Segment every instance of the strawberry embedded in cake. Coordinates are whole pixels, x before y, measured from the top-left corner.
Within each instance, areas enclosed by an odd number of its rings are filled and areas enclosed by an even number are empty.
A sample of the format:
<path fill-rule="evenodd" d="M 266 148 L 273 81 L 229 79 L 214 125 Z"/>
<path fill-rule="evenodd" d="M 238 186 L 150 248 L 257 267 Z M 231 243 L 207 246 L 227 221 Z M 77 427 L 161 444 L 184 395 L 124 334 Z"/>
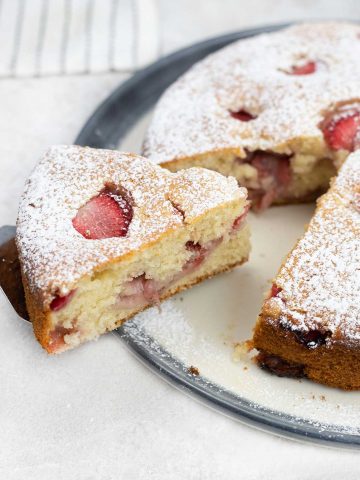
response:
<path fill-rule="evenodd" d="M 339 106 L 339 107 L 327 113 L 320 126 L 323 132 L 325 140 L 331 150 L 343 150 L 351 152 L 360 147 L 360 102 L 350 102 Z"/>
<path fill-rule="evenodd" d="M 317 66 L 316 62 L 312 61 L 307 62 L 300 65 L 293 66 L 290 71 L 289 74 L 294 75 L 308 75 L 313 74 L 317 70 Z"/>
<path fill-rule="evenodd" d="M 238 169 L 246 168 L 250 175 L 251 171 L 253 178 L 248 178 L 247 185 L 250 200 L 254 209 L 259 211 L 267 208 L 276 201 L 286 200 L 288 193 L 288 188 L 291 183 L 292 175 L 289 156 L 260 151 L 248 153 L 246 159 L 237 158 Z"/>
<path fill-rule="evenodd" d="M 50 310 L 55 312 L 60 310 L 66 307 L 66 306 L 71 300 L 76 290 L 72 290 L 71 292 L 67 294 L 62 296 L 56 295 L 53 299 L 50 304 Z"/>
<path fill-rule="evenodd" d="M 349 153 L 359 147 L 359 138 L 360 58 L 359 26 L 348 23 L 327 22 L 296 25 L 282 30 L 237 41 L 200 61 L 168 88 L 158 103 L 144 143 L 144 154 L 153 161 L 174 172 L 194 166 L 205 167 L 236 178 L 239 184 L 247 188 L 255 210 L 262 210 L 273 204 L 297 203 L 314 199 L 328 189 L 330 180 L 336 173 Z"/>
<path fill-rule="evenodd" d="M 73 226 L 80 234 L 86 238 L 94 240 L 115 237 L 121 237 L 126 236 L 132 217 L 132 207 L 129 201 L 120 193 L 111 187 L 107 187 L 96 196 L 91 199 L 79 209 L 72 221 Z"/>
<path fill-rule="evenodd" d="M 235 119 L 243 122 L 247 122 L 255 119 L 256 117 L 250 113 L 244 110 L 240 110 L 238 111 L 230 111 L 230 113 L 231 117 Z"/>
<path fill-rule="evenodd" d="M 235 180 L 208 170 L 194 168 L 174 174 L 141 157 L 112 151 L 68 146 L 51 147 L 36 167 L 27 184 L 19 209 L 16 237 L 28 309 L 37 339 L 49 353 L 58 353 L 78 345 L 118 326 L 144 308 L 158 304 L 166 298 L 205 279 L 247 261 L 249 250 L 249 231 L 246 221 L 249 206 L 245 189 L 239 187 Z"/>

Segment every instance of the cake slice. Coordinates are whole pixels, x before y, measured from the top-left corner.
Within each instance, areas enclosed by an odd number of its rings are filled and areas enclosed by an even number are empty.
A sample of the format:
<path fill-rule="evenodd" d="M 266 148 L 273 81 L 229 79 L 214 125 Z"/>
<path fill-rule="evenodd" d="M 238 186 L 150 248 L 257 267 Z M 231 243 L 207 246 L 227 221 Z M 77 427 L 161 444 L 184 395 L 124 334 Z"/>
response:
<path fill-rule="evenodd" d="M 246 190 L 238 187 L 236 180 L 211 171 L 195 168 L 174 174 L 139 156 L 107 150 L 98 150 L 73 146 L 54 146 L 46 153 L 29 178 L 19 208 L 16 240 L 20 259 L 27 306 L 37 339 L 49 353 L 58 353 L 78 345 L 118 326 L 141 310 L 218 273 L 228 270 L 246 261 L 249 253 L 249 230 L 245 220 L 248 209 Z"/>
<path fill-rule="evenodd" d="M 196 166 L 205 167 L 236 178 L 241 185 L 246 187 L 255 208 L 263 209 L 274 203 L 290 203 L 310 200 L 327 190 L 330 180 L 348 154 L 360 145 L 360 27 L 356 24 L 332 22 L 328 23 L 296 25 L 283 30 L 237 41 L 202 60 L 181 77 L 164 93 L 155 110 L 144 144 L 144 155 L 172 171 Z"/>
<path fill-rule="evenodd" d="M 348 157 L 328 192 L 319 199 L 316 212 L 309 225 L 306 232 L 286 259 L 275 279 L 268 297 L 263 306 L 255 328 L 253 342 L 259 353 L 257 358 L 260 366 L 280 376 L 305 376 L 315 381 L 344 389 L 360 389 L 360 150 Z"/>

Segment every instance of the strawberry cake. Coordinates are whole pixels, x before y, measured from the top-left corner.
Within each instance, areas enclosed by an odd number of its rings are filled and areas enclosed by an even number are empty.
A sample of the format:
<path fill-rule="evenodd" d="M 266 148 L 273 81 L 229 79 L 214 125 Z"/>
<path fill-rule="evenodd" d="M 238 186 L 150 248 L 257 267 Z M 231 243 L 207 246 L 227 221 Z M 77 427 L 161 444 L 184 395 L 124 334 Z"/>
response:
<path fill-rule="evenodd" d="M 258 361 L 262 367 L 280 376 L 307 377 L 318 382 L 345 389 L 360 389 L 360 181 L 360 150 L 348 157 L 327 193 L 319 199 L 317 209 L 304 235 L 288 256 L 275 279 L 267 300 L 265 301 L 254 331 L 254 346 L 259 350 Z"/>
<path fill-rule="evenodd" d="M 46 153 L 29 178 L 19 208 L 16 239 L 22 270 L 27 306 L 37 339 L 49 353 L 58 353 L 76 346 L 118 326 L 138 312 L 176 293 L 220 272 L 226 271 L 246 261 L 249 254 L 249 231 L 246 221 L 248 206 L 246 190 L 238 186 L 236 180 L 205 169 L 193 168 L 177 173 L 172 173 L 139 156 L 107 150 L 98 150 L 73 146 L 54 146 Z"/>
<path fill-rule="evenodd" d="M 255 208 L 263 209 L 273 204 L 307 201 L 327 190 L 329 182 L 348 154 L 360 145 L 360 25 L 336 22 L 332 23 L 296 25 L 278 32 L 265 34 L 235 42 L 202 60 L 181 77 L 164 93 L 157 106 L 144 143 L 144 154 L 154 162 L 173 171 L 195 166 L 205 167 L 236 178 L 241 186 L 246 186 Z"/>

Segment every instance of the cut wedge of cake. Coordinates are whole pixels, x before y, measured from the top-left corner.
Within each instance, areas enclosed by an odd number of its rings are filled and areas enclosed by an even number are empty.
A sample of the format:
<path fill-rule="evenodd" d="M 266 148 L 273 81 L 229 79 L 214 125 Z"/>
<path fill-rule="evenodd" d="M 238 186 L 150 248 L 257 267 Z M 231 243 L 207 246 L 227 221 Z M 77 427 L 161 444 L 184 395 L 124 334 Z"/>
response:
<path fill-rule="evenodd" d="M 226 271 L 246 261 L 249 254 L 249 231 L 246 221 L 248 206 L 246 190 L 239 187 L 235 179 L 227 178 L 208 170 L 196 168 L 173 174 L 140 156 L 107 150 L 98 150 L 73 146 L 57 146 L 51 148 L 37 166 L 28 181 L 19 208 L 16 239 L 22 270 L 27 306 L 37 339 L 48 352 L 57 353 L 76 346 L 120 325 L 139 311 L 220 272 Z"/>
<path fill-rule="evenodd" d="M 316 212 L 309 225 L 305 234 L 288 256 L 275 279 L 270 293 L 264 304 L 254 332 L 254 346 L 259 350 L 258 361 L 261 366 L 280 376 L 305 376 L 315 381 L 344 389 L 360 389 L 360 150 L 348 157 L 328 192 L 319 199 Z"/>
<path fill-rule="evenodd" d="M 240 185 L 247 187 L 255 208 L 263 209 L 273 203 L 287 203 L 305 201 L 316 197 L 328 188 L 330 179 L 350 152 L 360 145 L 360 26 L 348 23 L 332 23 L 296 25 L 278 32 L 260 35 L 253 38 L 240 40 L 207 57 L 193 67 L 167 90 L 158 103 L 144 143 L 144 154 L 153 161 L 173 171 L 195 166 L 205 167 L 236 178 Z"/>

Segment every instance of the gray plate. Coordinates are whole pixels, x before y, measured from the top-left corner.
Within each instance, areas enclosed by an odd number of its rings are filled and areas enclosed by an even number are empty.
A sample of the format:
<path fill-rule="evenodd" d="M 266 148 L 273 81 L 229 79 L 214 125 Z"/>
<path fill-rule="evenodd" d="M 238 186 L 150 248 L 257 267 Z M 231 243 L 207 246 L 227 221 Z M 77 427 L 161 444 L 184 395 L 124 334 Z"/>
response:
<path fill-rule="evenodd" d="M 239 271 L 204 284 L 186 293 L 181 297 L 167 302 L 161 315 L 153 309 L 118 329 L 116 333 L 139 358 L 153 370 L 182 390 L 195 396 L 225 414 L 252 426 L 283 436 L 341 447 L 358 447 L 360 443 L 360 426 L 356 420 L 359 410 L 359 398 L 357 394 L 341 392 L 307 382 L 273 377 L 261 371 L 246 360 L 241 360 L 236 367 L 228 354 L 229 344 L 224 354 L 218 326 L 213 322 L 213 327 L 207 327 L 206 319 L 199 318 L 205 307 L 204 299 L 210 298 L 215 288 L 226 293 L 235 287 L 241 279 L 238 275 L 251 275 L 251 271 L 243 267 Z M 238 32 L 209 40 L 182 50 L 162 59 L 136 74 L 118 88 L 101 104 L 82 129 L 74 143 L 100 148 L 116 148 L 129 134 L 138 138 L 136 142 L 140 145 L 142 133 L 137 126 L 152 107 L 166 88 L 194 63 L 210 53 L 236 40 L 279 29 L 285 25 L 280 25 Z M 180 354 L 181 350 L 171 349 L 171 338 L 163 339 L 161 328 L 156 326 L 155 318 L 170 316 L 174 307 L 186 317 L 186 308 L 192 312 L 186 321 L 193 322 L 192 331 L 202 329 L 212 340 L 212 346 L 217 345 L 224 362 L 228 362 L 226 369 L 235 370 L 232 378 L 222 382 L 221 375 L 212 375 L 211 354 L 200 370 L 202 374 L 195 376 L 189 372 L 189 363 L 194 357 L 192 352 L 186 358 Z M 289 233 L 287 243 L 280 247 L 285 251 L 272 261 L 278 266 L 280 259 L 301 231 L 302 225 L 309 216 L 312 208 L 304 206 L 284 207 L 265 213 L 260 220 L 250 218 L 255 225 L 254 242 L 263 235 L 262 226 L 277 223 L 281 228 L 283 214 L 290 223 L 295 216 L 294 233 Z M 21 298 L 22 292 L 14 287 L 15 282 L 7 281 L 13 275 L 18 275 L 17 261 L 13 259 L 6 264 L 10 268 L 0 273 L 0 283 L 8 298 L 21 316 L 25 316 Z M 3 244 L 13 236 L 13 227 L 2 227 L 0 234 L 0 240 Z M 262 292 L 254 300 L 255 306 L 251 311 L 248 330 L 240 335 L 249 334 Z M 241 375 L 242 368 L 250 371 L 247 382 L 237 385 L 236 377 Z M 265 258 L 263 245 L 255 248 L 254 257 Z M 0 252 L 1 258 L 10 258 L 9 248 Z M 258 386 L 252 391 L 245 388 L 252 382 Z M 323 398 L 327 398 L 328 404 L 324 403 Z"/>

